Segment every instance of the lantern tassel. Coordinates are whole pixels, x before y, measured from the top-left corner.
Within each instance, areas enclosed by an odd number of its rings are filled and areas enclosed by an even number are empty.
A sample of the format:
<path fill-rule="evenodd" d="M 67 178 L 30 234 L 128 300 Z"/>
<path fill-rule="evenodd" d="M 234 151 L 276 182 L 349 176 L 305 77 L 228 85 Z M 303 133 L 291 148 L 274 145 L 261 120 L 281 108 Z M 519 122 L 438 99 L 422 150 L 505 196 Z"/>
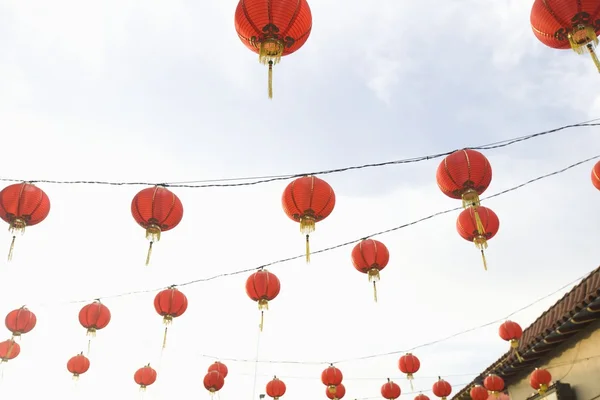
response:
<path fill-rule="evenodd" d="M 487 265 L 487 263 L 484 251 L 483 249 L 479 250 L 481 251 L 483 266 L 484 266 L 484 270 L 486 271 L 488 270 Z"/>
<path fill-rule="evenodd" d="M 593 43 L 588 43 L 587 46 L 588 52 L 589 52 L 591 56 L 593 61 L 597 68 L 599 73 L 600 73 L 600 61 L 598 57 L 592 44 Z"/>
<path fill-rule="evenodd" d="M 151 241 L 150 241 L 145 265 L 147 266 L 149 265 L 152 252 L 153 244 L 155 242 Z"/>
<path fill-rule="evenodd" d="M 89 356 L 90 355 L 91 347 L 91 339 L 89 339 L 88 341 L 87 350 L 87 354 L 85 355 Z"/>
<path fill-rule="evenodd" d="M 12 261 L 13 256 L 14 248 L 16 237 L 16 235 L 14 235 L 13 234 L 12 239 L 9 249 L 8 256 L 7 258 L 9 262 Z"/>
<path fill-rule="evenodd" d="M 373 281 L 374 300 L 376 302 L 378 301 L 377 290 L 376 281 Z"/>
<path fill-rule="evenodd" d="M 162 349 L 165 349 L 166 347 L 167 340 L 168 326 L 165 326 L 165 328 L 163 338 Z"/>
<path fill-rule="evenodd" d="M 307 234 L 306 237 L 306 247 L 305 251 L 306 257 L 306 262 L 309 263 L 310 263 L 310 245 L 309 234 Z"/>
<path fill-rule="evenodd" d="M 259 327 L 261 333 L 263 331 L 264 321 L 264 312 L 265 311 L 261 310 L 260 322 Z"/>
<path fill-rule="evenodd" d="M 273 99 L 273 61 L 270 60 L 268 63 L 268 95 L 269 99 Z"/>
<path fill-rule="evenodd" d="M 473 206 L 473 212 L 477 230 L 479 234 L 480 235 L 485 237 L 486 232 L 480 217 L 477 206 Z"/>
<path fill-rule="evenodd" d="M 413 378 L 413 374 L 407 374 L 407 378 L 409 381 L 411 389 L 411 391 L 414 391 Z"/>

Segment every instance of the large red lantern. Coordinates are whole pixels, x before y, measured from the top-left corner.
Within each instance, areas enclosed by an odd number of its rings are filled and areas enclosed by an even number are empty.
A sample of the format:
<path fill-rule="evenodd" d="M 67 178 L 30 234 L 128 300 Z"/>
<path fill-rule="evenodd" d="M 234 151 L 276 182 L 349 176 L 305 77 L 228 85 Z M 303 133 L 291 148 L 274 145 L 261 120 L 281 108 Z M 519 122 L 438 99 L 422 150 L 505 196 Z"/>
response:
<path fill-rule="evenodd" d="M 24 334 L 28 333 L 33 330 L 36 325 L 37 321 L 36 315 L 24 306 L 20 308 L 12 311 L 8 313 L 5 319 L 5 324 L 8 330 L 12 332 L 12 337 L 18 337 Z"/>
<path fill-rule="evenodd" d="M 534 389 L 540 394 L 544 394 L 548 389 L 552 381 L 552 377 L 549 371 L 545 369 L 536 368 L 530 376 L 530 386 Z"/>
<path fill-rule="evenodd" d="M 250 299 L 258 303 L 258 307 L 261 312 L 261 316 L 259 328 L 262 332 L 264 321 L 264 311 L 268 309 L 268 303 L 277 297 L 280 291 L 280 282 L 276 275 L 264 269 L 261 269 L 249 276 L 246 282 L 246 292 Z"/>
<path fill-rule="evenodd" d="M 481 253 L 484 267 L 487 271 L 487 264 L 484 251 L 487 247 L 487 242 L 497 234 L 500 224 L 498 216 L 491 209 L 481 206 L 476 209 L 469 208 L 462 211 L 458 216 L 456 224 L 457 230 L 460 236 L 466 240 L 474 243 Z"/>
<path fill-rule="evenodd" d="M 259 55 L 259 62 L 268 66 L 268 96 L 272 99 L 272 71 L 273 65 L 277 64 L 282 57 L 293 53 L 302 47 L 309 37 L 312 26 L 312 17 L 310 8 L 306 0 L 240 0 L 235 13 L 235 28 L 239 38 L 249 49 Z"/>
<path fill-rule="evenodd" d="M 420 368 L 420 360 L 416 356 L 411 353 L 408 353 L 400 357 L 398 364 L 399 369 L 402 373 L 406 374 L 411 386 L 411 390 L 414 390 L 413 383 L 414 375 Z"/>
<path fill-rule="evenodd" d="M 140 387 L 140 391 L 145 391 L 148 386 L 154 384 L 157 378 L 157 373 L 148 363 L 147 365 L 137 370 L 134 375 L 134 380 Z"/>
<path fill-rule="evenodd" d="M 476 385 L 471 389 L 469 393 L 471 398 L 471 400 L 488 400 L 489 395 L 488 390 L 484 387 L 480 385 Z"/>
<path fill-rule="evenodd" d="M 447 196 L 454 199 L 462 199 L 463 203 L 463 207 L 479 206 L 479 196 L 484 193 L 491 183 L 492 177 L 492 169 L 490 164 L 486 157 L 481 153 L 475 150 L 469 149 L 465 149 L 456 151 L 445 157 L 438 167 L 436 175 L 437 184 L 441 191 Z"/>
<path fill-rule="evenodd" d="M 310 263 L 310 257 L 309 234 L 315 231 L 316 223 L 325 219 L 331 214 L 335 206 L 336 197 L 332 187 L 326 182 L 314 176 L 307 176 L 294 179 L 285 189 L 282 196 L 282 203 L 283 209 L 287 216 L 294 221 L 300 223 L 300 230 L 302 234 L 306 235 L 306 261 Z"/>
<path fill-rule="evenodd" d="M 274 376 L 273 380 L 269 381 L 266 386 L 266 391 L 267 395 L 275 400 L 277 400 L 281 397 L 286 393 L 286 386 L 284 382 L 279 379 L 275 376 Z"/>
<path fill-rule="evenodd" d="M 178 317 L 184 314 L 188 306 L 188 301 L 186 296 L 174 286 L 172 286 L 167 289 L 163 290 L 157 294 L 154 300 L 154 306 L 157 313 L 162 316 L 165 327 L 162 347 L 165 348 L 166 346 L 168 327 L 172 322 L 174 318 Z"/>
<path fill-rule="evenodd" d="M 376 240 L 370 239 L 365 239 L 358 243 L 353 249 L 351 254 L 352 262 L 355 268 L 360 272 L 367 274 L 370 282 L 373 282 L 374 295 L 374 299 L 377 303 L 377 292 L 376 283 L 380 278 L 380 271 L 386 267 L 389 261 L 389 252 L 386 246 L 382 243 Z"/>
<path fill-rule="evenodd" d="M 2 342 L 0 342 L 0 364 L 5 363 L 16 358 L 20 353 L 21 349 L 19 344 L 12 338 Z"/>
<path fill-rule="evenodd" d="M 174 228 L 181 222 L 183 215 L 183 207 L 181 201 L 176 195 L 166 188 L 161 186 L 150 187 L 142 190 L 136 194 L 132 201 L 131 210 L 134 220 L 142 227 L 146 230 L 146 237 L 150 242 L 145 265 L 149 265 L 153 244 L 154 242 L 158 242 L 161 237 L 161 233 L 168 231 Z"/>
<path fill-rule="evenodd" d="M 436 381 L 433 385 L 432 390 L 435 396 L 442 398 L 440 399 L 442 400 L 446 400 L 448 396 L 449 397 L 452 392 L 452 388 L 451 385 L 440 377 L 438 377 L 438 381 Z"/>
<path fill-rule="evenodd" d="M 24 182 L 17 184 L 13 184 L 6 187 L 0 192 L 0 218 L 9 224 L 9 231 L 12 235 L 12 239 L 7 260 L 11 261 L 17 233 L 23 234 L 26 227 L 35 225 L 45 220 L 49 213 L 50 209 L 50 202 L 48 197 L 43 190 L 29 183 Z"/>
<path fill-rule="evenodd" d="M 521 327 L 518 323 L 508 320 L 499 326 L 499 336 L 504 340 L 510 342 L 511 348 L 515 354 L 519 362 L 522 362 L 523 360 L 518 351 L 519 341 L 523 334 L 523 332 Z"/>
<path fill-rule="evenodd" d="M 331 400 L 342 400 L 346 393 L 345 386 L 341 383 L 335 387 L 335 393 L 332 393 L 328 387 L 324 388 L 326 389 L 326 396 Z"/>
<path fill-rule="evenodd" d="M 224 376 L 217 371 L 209 371 L 205 376 L 203 380 L 204 387 L 212 394 L 221 390 L 224 385 Z"/>
<path fill-rule="evenodd" d="M 532 30 L 537 39 L 547 46 L 554 49 L 571 49 L 580 55 L 588 51 L 600 73 L 600 62 L 595 50 L 598 44 L 598 36 L 600 32 L 600 8 L 596 0 L 536 0 L 532 7 L 530 18 Z"/>
<path fill-rule="evenodd" d="M 87 357 L 83 355 L 83 351 L 81 353 L 69 359 L 67 363 L 67 370 L 72 374 L 74 379 L 78 379 L 78 377 L 88 371 L 90 366 L 90 361 Z"/>
<path fill-rule="evenodd" d="M 228 369 L 226 365 L 221 362 L 217 361 L 215 362 L 209 366 L 207 372 L 216 371 L 220 373 L 223 377 L 224 378 L 226 378 L 228 374 Z"/>
<path fill-rule="evenodd" d="M 496 396 L 504 390 L 505 383 L 503 379 L 499 376 L 494 374 L 489 374 L 484 380 L 483 385 L 492 395 Z"/>
<path fill-rule="evenodd" d="M 342 383 L 343 379 L 343 375 L 341 371 L 330 363 L 330 366 L 323 371 L 321 375 L 321 379 L 323 384 L 327 386 L 330 393 L 337 394 L 336 387 Z"/>
<path fill-rule="evenodd" d="M 401 389 L 399 385 L 395 383 L 388 378 L 386 383 L 382 385 L 381 390 L 381 394 L 384 399 L 389 400 L 395 400 L 400 397 L 401 393 Z"/>

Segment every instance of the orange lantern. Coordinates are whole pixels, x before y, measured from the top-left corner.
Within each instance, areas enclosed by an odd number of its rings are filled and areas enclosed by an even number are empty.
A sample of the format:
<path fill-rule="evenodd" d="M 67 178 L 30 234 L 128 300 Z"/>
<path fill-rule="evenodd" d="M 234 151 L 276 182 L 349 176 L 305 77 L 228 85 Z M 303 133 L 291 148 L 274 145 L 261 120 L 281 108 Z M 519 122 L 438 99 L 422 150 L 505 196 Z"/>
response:
<path fill-rule="evenodd" d="M 476 209 L 470 208 L 462 211 L 458 216 L 456 224 L 457 230 L 460 236 L 466 240 L 474 243 L 481 253 L 484 267 L 487 271 L 487 264 L 484 251 L 487 247 L 487 241 L 494 237 L 498 232 L 500 223 L 497 215 L 491 209 L 481 206 Z"/>
<path fill-rule="evenodd" d="M 325 219 L 331 214 L 335 206 L 335 193 L 328 183 L 314 176 L 306 176 L 293 180 L 285 189 L 282 196 L 282 204 L 284 211 L 289 218 L 296 222 L 300 222 L 300 230 L 302 234 L 306 235 L 306 261 L 310 263 L 310 255 L 309 234 L 315 231 L 316 223 Z"/>
<path fill-rule="evenodd" d="M 281 397 L 286 393 L 286 386 L 284 382 L 279 379 L 274 375 L 274 379 L 267 383 L 266 387 L 266 391 L 267 395 L 275 400 L 277 400 Z"/>
<path fill-rule="evenodd" d="M 168 327 L 172 322 L 174 318 L 178 317 L 184 314 L 188 306 L 188 301 L 186 296 L 174 286 L 172 286 L 162 291 L 157 294 L 154 300 L 154 306 L 157 313 L 162 316 L 165 327 L 163 339 L 163 350 L 166 346 Z"/>
<path fill-rule="evenodd" d="M 600 72 L 600 62 L 595 50 L 599 42 L 597 37 L 600 33 L 600 8 L 596 0 L 536 0 L 532 7 L 530 18 L 532 30 L 537 39 L 548 47 L 556 49 L 573 49 L 577 54 L 589 53 L 599 72 Z"/>
<path fill-rule="evenodd" d="M 306 0 L 240 0 L 235 13 L 235 28 L 239 38 L 247 48 L 259 55 L 259 62 L 268 65 L 268 95 L 271 99 L 273 95 L 272 86 L 272 66 L 280 62 L 281 57 L 294 53 L 304 45 L 310 34 L 312 26 L 312 17 L 310 8 Z"/>
<path fill-rule="evenodd" d="M 246 282 L 246 292 L 250 299 L 258 303 L 258 307 L 261 312 L 261 316 L 259 328 L 262 332 L 264 321 L 264 310 L 268 310 L 268 303 L 276 298 L 280 291 L 280 282 L 276 275 L 264 269 L 261 269 L 249 276 Z"/>
<path fill-rule="evenodd" d="M 420 368 L 420 360 L 416 356 L 411 353 L 408 353 L 400 357 L 398 364 L 399 369 L 402 373 L 406 374 L 411 386 L 411 390 L 414 390 L 413 383 L 414 375 Z"/>
<path fill-rule="evenodd" d="M 12 332 L 12 337 L 19 337 L 23 334 L 29 333 L 36 326 L 37 320 L 36 315 L 24 306 L 8 313 L 5 319 L 5 324 L 8 330 Z"/>
<path fill-rule="evenodd" d="M 544 394 L 548 389 L 551 384 L 552 377 L 549 371 L 545 369 L 536 368 L 530 376 L 530 386 L 534 389 L 540 394 Z"/>
<path fill-rule="evenodd" d="M 509 320 L 506 320 L 499 328 L 499 336 L 504 340 L 510 342 L 511 348 L 514 352 L 519 362 L 524 362 L 518 351 L 519 341 L 522 337 L 523 333 L 521 326 L 517 323 Z"/>
<path fill-rule="evenodd" d="M 73 379 L 77 380 L 81 374 L 83 374 L 89 370 L 90 365 L 90 361 L 87 357 L 83 355 L 83 351 L 81 353 L 71 358 L 67 363 L 67 370 L 73 375 Z"/>
<path fill-rule="evenodd" d="M 207 372 L 216 371 L 220 373 L 223 377 L 224 378 L 226 378 L 228 374 L 228 369 L 226 365 L 221 362 L 217 361 L 212 364 L 209 367 Z"/>
<path fill-rule="evenodd" d="M 500 376 L 493 374 L 489 374 L 484 380 L 483 384 L 486 389 L 494 396 L 498 396 L 498 394 L 504 390 L 505 385 L 504 381 Z"/>
<path fill-rule="evenodd" d="M 346 393 L 345 386 L 341 383 L 335 387 L 335 394 L 330 391 L 329 387 L 326 388 L 326 396 L 331 400 L 342 400 Z"/>
<path fill-rule="evenodd" d="M 448 396 L 449 397 L 452 392 L 452 388 L 451 385 L 440 377 L 438 377 L 438 381 L 435 382 L 432 388 L 434 395 L 441 398 L 441 400 L 446 400 Z"/>
<path fill-rule="evenodd" d="M 488 400 L 489 395 L 488 390 L 484 387 L 480 385 L 476 385 L 471 389 L 469 393 L 471 398 L 471 400 Z"/>
<path fill-rule="evenodd" d="M 50 202 L 48 197 L 44 191 L 30 183 L 23 182 L 18 184 L 13 184 L 6 187 L 0 192 L 0 218 L 9 224 L 9 231 L 12 235 L 12 241 L 9 249 L 8 260 L 12 260 L 13 251 L 17 233 L 23 234 L 26 227 L 35 225 L 45 220 L 49 213 L 50 209 Z"/>
<path fill-rule="evenodd" d="M 0 364 L 5 363 L 16 358 L 20 353 L 21 349 L 19 344 L 15 342 L 13 338 L 2 342 L 0 342 Z"/>
<path fill-rule="evenodd" d="M 328 387 L 328 391 L 333 394 L 337 393 L 336 387 L 342 383 L 343 379 L 343 375 L 341 371 L 330 363 L 330 366 L 323 371 L 321 377 L 322 383 Z"/>
<path fill-rule="evenodd" d="M 374 297 L 375 302 L 377 302 L 377 291 L 376 282 L 380 280 L 380 271 L 386 267 L 389 261 L 389 252 L 386 246 L 382 243 L 376 240 L 370 239 L 365 239 L 357 244 L 352 251 L 351 256 L 354 267 L 360 272 L 367 274 L 370 282 L 373 281 Z"/>
<path fill-rule="evenodd" d="M 401 393 L 401 389 L 399 385 L 395 383 L 388 378 L 386 383 L 381 387 L 381 394 L 384 399 L 389 400 L 395 400 L 400 397 Z"/>
<path fill-rule="evenodd" d="M 203 380 L 204 387 L 209 391 L 211 395 L 221 390 L 224 385 L 224 376 L 217 371 L 212 371 L 208 372 L 205 376 Z"/>
<path fill-rule="evenodd" d="M 157 373 L 148 363 L 147 365 L 137 370 L 134 375 L 134 380 L 140 387 L 140 391 L 145 391 L 147 387 L 155 383 L 157 377 Z"/>
<path fill-rule="evenodd" d="M 140 226 L 146 230 L 146 237 L 150 242 L 145 265 L 149 265 L 153 244 L 161 239 L 161 233 L 173 229 L 181 222 L 183 215 L 183 207 L 181 201 L 176 195 L 166 188 L 161 186 L 150 187 L 142 190 L 136 194 L 132 201 L 131 208 L 131 212 L 134 219 Z"/>

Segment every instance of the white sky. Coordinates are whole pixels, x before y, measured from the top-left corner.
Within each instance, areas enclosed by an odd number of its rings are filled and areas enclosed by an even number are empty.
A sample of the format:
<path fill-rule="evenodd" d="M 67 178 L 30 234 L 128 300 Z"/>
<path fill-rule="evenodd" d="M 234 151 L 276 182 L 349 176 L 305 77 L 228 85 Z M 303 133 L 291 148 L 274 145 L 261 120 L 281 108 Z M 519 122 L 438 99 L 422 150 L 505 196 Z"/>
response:
<path fill-rule="evenodd" d="M 324 0 L 312 5 L 315 27 L 306 47 L 276 66 L 274 101 L 266 100 L 266 71 L 236 37 L 232 22 L 236 1 L 107 1 L 93 5 L 72 0 L 34 1 L 0 0 L 0 132 L 4 149 L 0 162 L 0 178 L 168 182 L 310 171 L 429 154 L 528 134 L 600 116 L 596 74 L 591 60 L 542 48 L 528 31 L 529 6 L 516 0 L 480 2 L 465 0 L 448 6 L 429 0 L 402 7 L 394 0 L 383 0 L 377 9 L 361 1 Z M 288 385 L 285 399 L 327 398 L 319 375 L 327 363 L 340 360 L 348 399 L 378 398 L 380 387 L 389 376 L 408 394 L 410 387 L 397 368 L 398 354 L 355 361 L 367 355 L 407 350 L 501 318 L 589 272 L 597 266 L 598 252 L 594 220 L 599 192 L 590 184 L 591 163 L 485 202 L 501 219 L 500 233 L 489 242 L 487 273 L 474 246 L 460 238 L 454 229 L 457 211 L 377 238 L 389 247 L 391 258 L 379 285 L 379 303 L 374 304 L 368 278 L 351 267 L 349 246 L 314 256 L 309 266 L 301 259 L 269 268 L 281 279 L 282 291 L 267 311 L 256 364 L 259 312 L 244 290 L 247 273 L 181 287 L 189 300 L 189 310 L 174 322 L 161 360 L 162 322 L 152 306 L 156 288 L 254 267 L 303 253 L 303 238 L 281 209 L 280 197 L 287 181 L 240 188 L 174 189 L 185 207 L 183 221 L 155 245 L 151 266 L 143 266 L 148 242 L 130 215 L 130 200 L 143 186 L 64 185 L 40 184 L 52 202 L 49 218 L 17 239 L 13 263 L 0 262 L 3 285 L 0 295 L 0 315 L 25 304 L 39 317 L 36 329 L 21 339 L 22 354 L 4 368 L 0 397 L 86 399 L 126 398 L 138 394 L 132 374 L 148 362 L 159 368 L 158 380 L 144 396 L 149 400 L 208 396 L 201 384 L 207 367 L 218 358 L 230 369 L 220 399 L 255 399 L 275 373 Z M 436 188 L 437 161 L 323 176 L 337 192 L 337 208 L 312 236 L 313 251 L 352 240 L 458 206 Z M 596 128 L 582 128 L 487 152 L 495 174 L 487 196 L 600 153 Z M 455 392 L 507 350 L 494 325 L 414 351 L 423 364 L 413 383 L 426 394 L 439 374 L 451 383 Z M 76 317 L 83 304 L 69 302 L 103 297 L 113 319 L 92 344 L 91 367 L 75 387 L 65 367 L 68 359 L 86 348 L 87 338 Z M 525 327 L 568 290 L 564 290 L 511 317 Z M 151 292 L 110 298 L 137 290 Z"/>

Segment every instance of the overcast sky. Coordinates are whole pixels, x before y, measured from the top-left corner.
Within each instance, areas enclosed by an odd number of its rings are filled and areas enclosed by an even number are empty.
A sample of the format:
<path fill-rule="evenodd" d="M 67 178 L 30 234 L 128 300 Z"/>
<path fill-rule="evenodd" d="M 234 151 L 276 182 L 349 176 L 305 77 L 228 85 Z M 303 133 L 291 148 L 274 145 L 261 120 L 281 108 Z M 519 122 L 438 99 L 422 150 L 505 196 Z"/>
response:
<path fill-rule="evenodd" d="M 266 98 L 266 69 L 237 38 L 233 24 L 235 0 L 187 1 L 146 1 L 0 0 L 0 178 L 169 182 L 306 172 L 425 155 L 493 142 L 600 117 L 599 80 L 590 58 L 546 48 L 535 39 L 529 27 L 530 1 L 511 0 L 401 1 L 312 0 L 313 30 L 306 46 L 274 67 L 274 100 Z M 598 266 L 598 247 L 593 220 L 600 194 L 589 182 L 592 162 L 483 203 L 497 213 L 502 224 L 487 253 L 489 272 L 484 272 L 477 249 L 455 233 L 456 211 L 376 238 L 389 246 L 391 262 L 381 275 L 377 305 L 366 277 L 351 267 L 349 246 L 314 256 L 309 266 L 301 259 L 269 268 L 281 279 L 281 292 L 266 314 L 256 365 L 259 311 L 243 290 L 248 273 L 181 287 L 190 300 L 186 314 L 175 320 L 161 358 L 162 322 L 152 306 L 154 292 L 109 298 L 120 293 L 152 289 L 249 268 L 303 253 L 303 237 L 281 209 L 281 193 L 288 181 L 236 188 L 174 189 L 186 208 L 182 223 L 156 243 L 150 267 L 143 266 L 148 242 L 130 214 L 131 199 L 144 186 L 121 186 L 40 184 L 53 203 L 48 219 L 17 239 L 13 263 L 1 262 L 0 315 L 25 304 L 39 317 L 36 329 L 21 339 L 22 355 L 4 367 L 0 396 L 32 399 L 58 395 L 65 399 L 135 398 L 138 389 L 133 380 L 135 370 L 150 362 L 159 369 L 157 383 L 148 389 L 145 399 L 209 398 L 201 383 L 207 367 L 219 357 L 230 370 L 219 399 L 255 399 L 275 373 L 289 386 L 284 399 L 327 398 L 319 376 L 326 363 L 388 352 L 401 352 L 501 318 L 577 279 Z M 337 192 L 337 207 L 312 236 L 313 251 L 363 237 L 460 205 L 439 192 L 434 179 L 439 159 L 411 165 L 385 167 L 323 176 Z M 494 170 L 490 195 L 600 153 L 597 128 L 580 128 L 486 152 Z M 414 351 L 423 364 L 415 379 L 415 390 L 428 393 L 438 374 L 452 383 L 455 392 L 507 350 L 508 345 L 497 336 L 497 324 Z M 396 380 L 407 394 L 412 390 L 397 368 L 398 354 L 341 362 L 348 399 L 377 398 L 387 376 Z M 68 359 L 86 348 L 85 332 L 76 317 L 84 303 L 66 304 L 101 297 L 114 317 L 92 344 L 91 367 L 75 388 L 65 367 Z M 563 294 L 566 289 L 511 317 L 525 327 Z M 2 240 L 8 251 L 9 233 Z"/>

